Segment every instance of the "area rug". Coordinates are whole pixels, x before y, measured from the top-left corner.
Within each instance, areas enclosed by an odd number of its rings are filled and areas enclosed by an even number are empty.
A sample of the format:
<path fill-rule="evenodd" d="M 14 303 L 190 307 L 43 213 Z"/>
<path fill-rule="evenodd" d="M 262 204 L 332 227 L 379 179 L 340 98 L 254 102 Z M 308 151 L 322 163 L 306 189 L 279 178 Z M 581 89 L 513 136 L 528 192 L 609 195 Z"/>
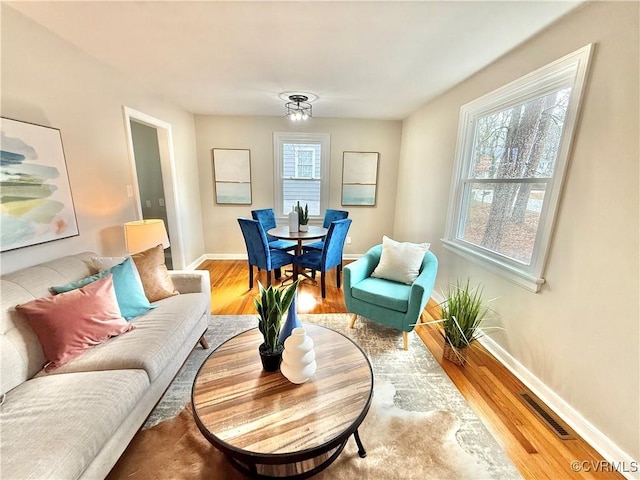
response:
<path fill-rule="evenodd" d="M 331 328 L 353 339 L 368 355 L 374 371 L 375 387 L 372 407 L 360 430 L 368 455 L 364 460 L 357 456 L 355 442 L 351 440 L 338 460 L 322 474 L 313 478 L 414 479 L 466 478 L 475 479 L 517 479 L 521 477 L 503 451 L 417 336 L 410 333 L 410 350 L 402 351 L 402 336 L 400 332 L 364 319 L 358 319 L 354 329 L 348 329 L 349 316 L 342 314 L 301 315 L 302 323 L 314 323 Z M 258 325 L 254 315 L 238 316 L 213 316 L 206 336 L 210 346 L 208 352 L 197 346 L 163 398 L 111 473 L 109 478 L 149 479 L 154 478 L 198 478 L 229 479 L 242 478 L 215 448 L 211 447 L 194 425 L 189 403 L 191 388 L 196 371 L 209 353 L 230 337 Z"/>

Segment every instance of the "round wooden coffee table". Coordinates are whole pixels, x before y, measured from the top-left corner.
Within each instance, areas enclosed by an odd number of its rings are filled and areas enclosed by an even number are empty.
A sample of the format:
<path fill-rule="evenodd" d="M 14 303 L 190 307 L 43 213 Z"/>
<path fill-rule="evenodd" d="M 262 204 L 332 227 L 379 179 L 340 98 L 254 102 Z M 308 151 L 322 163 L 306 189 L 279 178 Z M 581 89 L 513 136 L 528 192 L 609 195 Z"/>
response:
<path fill-rule="evenodd" d="M 370 363 L 365 353 L 352 341 L 338 332 L 318 325 L 304 324 L 308 334 L 313 340 L 318 368 L 315 374 L 304 384 L 292 384 L 279 372 L 267 373 L 262 368 L 258 348 L 263 339 L 257 328 L 241 333 L 219 346 L 205 361 L 198 372 L 193 385 L 192 396 L 194 419 L 202 434 L 217 448 L 223 452 L 237 469 L 254 478 L 307 478 L 326 468 L 340 455 L 350 436 L 354 436 L 361 457 L 367 456 L 357 430 L 369 410 L 373 387 L 373 376 Z"/>

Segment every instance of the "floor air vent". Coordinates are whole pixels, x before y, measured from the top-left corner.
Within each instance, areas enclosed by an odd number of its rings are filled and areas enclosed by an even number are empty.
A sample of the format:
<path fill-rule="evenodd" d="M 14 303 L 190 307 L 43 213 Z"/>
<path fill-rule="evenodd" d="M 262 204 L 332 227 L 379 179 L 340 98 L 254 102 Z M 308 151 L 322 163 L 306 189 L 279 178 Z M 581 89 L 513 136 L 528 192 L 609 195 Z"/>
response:
<path fill-rule="evenodd" d="M 536 398 L 527 393 L 520 393 L 519 395 L 523 400 L 561 439 L 565 440 L 574 438 L 572 434 L 561 423 L 554 414 L 550 413 Z"/>

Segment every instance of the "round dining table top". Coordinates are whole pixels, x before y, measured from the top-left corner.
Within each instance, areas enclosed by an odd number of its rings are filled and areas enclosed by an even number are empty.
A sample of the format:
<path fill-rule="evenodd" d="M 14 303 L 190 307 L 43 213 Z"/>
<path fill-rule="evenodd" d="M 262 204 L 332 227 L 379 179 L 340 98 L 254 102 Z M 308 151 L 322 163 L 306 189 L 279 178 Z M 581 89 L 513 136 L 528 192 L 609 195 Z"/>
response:
<path fill-rule="evenodd" d="M 299 231 L 295 232 L 290 232 L 289 227 L 286 225 L 273 228 L 267 231 L 268 234 L 280 239 L 291 240 L 310 240 L 322 238 L 326 236 L 328 232 L 328 229 L 320 226 L 308 226 L 308 232 L 303 232 Z"/>

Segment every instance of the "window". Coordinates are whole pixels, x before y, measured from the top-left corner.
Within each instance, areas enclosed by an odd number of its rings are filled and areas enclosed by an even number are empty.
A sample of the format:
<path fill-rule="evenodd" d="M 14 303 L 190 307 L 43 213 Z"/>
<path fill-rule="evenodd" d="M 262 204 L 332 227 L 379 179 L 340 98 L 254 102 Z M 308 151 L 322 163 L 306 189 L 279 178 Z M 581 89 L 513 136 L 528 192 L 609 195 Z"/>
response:
<path fill-rule="evenodd" d="M 538 291 L 543 282 L 543 271 L 578 112 L 591 50 L 590 45 L 462 107 L 461 111 L 455 167 L 444 242 L 445 247 L 475 261 L 533 291 Z"/>
<path fill-rule="evenodd" d="M 298 179 L 313 179 L 315 176 L 315 158 L 316 148 L 313 146 L 303 145 L 287 144 L 286 148 L 293 148 L 294 152 L 295 172 L 295 177 Z"/>
<path fill-rule="evenodd" d="M 275 211 L 277 216 L 285 216 L 298 201 L 303 205 L 308 203 L 310 220 L 319 219 L 328 206 L 329 182 L 330 136 L 326 134 L 318 134 L 291 132 L 282 133 L 276 132 L 274 136 L 274 147 Z"/>

